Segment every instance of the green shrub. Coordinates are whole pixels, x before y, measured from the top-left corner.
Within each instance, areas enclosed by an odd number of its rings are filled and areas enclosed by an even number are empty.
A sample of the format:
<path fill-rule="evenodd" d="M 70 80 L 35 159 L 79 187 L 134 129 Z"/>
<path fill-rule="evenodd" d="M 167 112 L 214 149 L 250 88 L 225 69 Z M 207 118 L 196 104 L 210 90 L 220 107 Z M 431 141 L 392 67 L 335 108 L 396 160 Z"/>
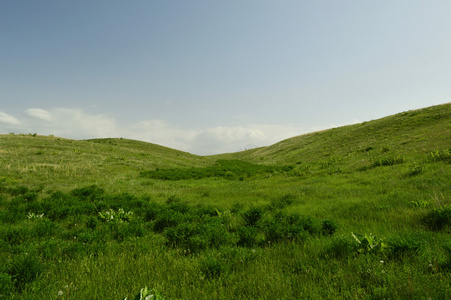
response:
<path fill-rule="evenodd" d="M 272 209 L 282 209 L 292 204 L 296 198 L 296 196 L 292 194 L 286 194 L 279 198 L 277 198 L 272 200 L 269 207 Z"/>
<path fill-rule="evenodd" d="M 437 149 L 430 153 L 430 156 L 431 160 L 436 161 L 442 161 L 451 163 L 451 148 L 448 149 L 440 150 Z"/>
<path fill-rule="evenodd" d="M 338 228 L 338 226 L 336 222 L 335 221 L 326 219 L 327 220 L 323 220 L 321 224 L 321 230 L 323 234 L 331 235 L 335 233 Z"/>
<path fill-rule="evenodd" d="M 447 205 L 437 208 L 434 209 L 427 214 L 424 220 L 426 224 L 430 229 L 435 230 L 440 230 L 447 226 L 451 225 L 451 205 Z"/>
<path fill-rule="evenodd" d="M 92 230 L 95 230 L 97 227 L 98 223 L 98 219 L 92 216 L 90 216 L 86 222 L 86 227 Z"/>
<path fill-rule="evenodd" d="M 38 237 L 52 236 L 54 234 L 55 230 L 57 227 L 55 223 L 48 219 L 45 219 L 38 221 L 34 228 L 33 229 L 33 233 Z"/>
<path fill-rule="evenodd" d="M 408 173 L 407 171 L 407 176 L 415 176 L 423 173 L 425 169 L 424 165 L 414 162 L 409 168 Z"/>
<path fill-rule="evenodd" d="M 219 277 L 219 276 L 227 271 L 227 263 L 223 260 L 218 257 L 208 256 L 203 262 L 201 268 L 202 272 L 207 279 L 211 279 Z"/>
<path fill-rule="evenodd" d="M 104 193 L 104 190 L 95 185 L 90 186 L 76 189 L 72 190 L 70 194 L 73 196 L 78 198 L 82 200 L 86 200 L 93 201 L 98 199 L 101 198 Z"/>
<path fill-rule="evenodd" d="M 0 272 L 0 299 L 4 298 L 8 298 L 13 292 L 14 288 L 12 277 L 8 274 L 6 273 Z"/>
<path fill-rule="evenodd" d="M 421 245 L 421 243 L 416 237 L 412 236 L 405 236 L 403 237 L 393 237 L 388 240 L 388 250 L 390 258 L 400 258 L 406 255 L 413 255 L 417 253 Z"/>
<path fill-rule="evenodd" d="M 181 213 L 176 211 L 168 210 L 164 210 L 159 213 L 153 225 L 153 230 L 157 232 L 163 232 L 165 228 L 169 227 L 173 227 L 180 223 L 184 222 L 187 218 Z"/>
<path fill-rule="evenodd" d="M 13 261 L 9 268 L 8 273 L 12 278 L 15 286 L 18 291 L 22 290 L 25 286 L 27 284 L 35 280 L 38 275 L 42 272 L 43 268 L 42 264 L 38 258 L 30 254 L 24 254 L 26 255 L 15 256 Z"/>
<path fill-rule="evenodd" d="M 263 209 L 259 207 L 254 207 L 252 208 L 251 208 L 242 214 L 242 218 L 244 219 L 246 226 L 254 226 L 256 225 L 258 221 L 260 221 L 263 216 Z"/>
<path fill-rule="evenodd" d="M 349 238 L 342 236 L 334 238 L 333 237 L 331 244 L 326 248 L 325 255 L 331 257 L 339 259 L 353 255 L 358 252 L 358 247 L 354 240 L 350 240 Z"/>
<path fill-rule="evenodd" d="M 258 229 L 252 226 L 244 226 L 239 228 L 237 234 L 238 232 L 239 239 L 237 245 L 242 246 L 248 247 L 252 247 L 257 244 L 257 239 Z"/>

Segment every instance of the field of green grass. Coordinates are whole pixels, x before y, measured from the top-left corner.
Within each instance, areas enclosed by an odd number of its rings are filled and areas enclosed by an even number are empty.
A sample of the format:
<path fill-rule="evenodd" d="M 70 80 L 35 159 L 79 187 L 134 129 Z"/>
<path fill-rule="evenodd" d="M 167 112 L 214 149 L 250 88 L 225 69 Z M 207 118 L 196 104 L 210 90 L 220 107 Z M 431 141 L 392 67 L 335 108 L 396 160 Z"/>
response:
<path fill-rule="evenodd" d="M 270 146 L 239 152 L 203 157 L 152 144 L 124 139 L 71 140 L 33 134 L 0 134 L 0 299 L 132 299 L 146 285 L 161 299 L 338 299 L 450 299 L 451 280 L 451 103 L 441 105 L 402 113 L 380 119 L 294 137 Z"/>

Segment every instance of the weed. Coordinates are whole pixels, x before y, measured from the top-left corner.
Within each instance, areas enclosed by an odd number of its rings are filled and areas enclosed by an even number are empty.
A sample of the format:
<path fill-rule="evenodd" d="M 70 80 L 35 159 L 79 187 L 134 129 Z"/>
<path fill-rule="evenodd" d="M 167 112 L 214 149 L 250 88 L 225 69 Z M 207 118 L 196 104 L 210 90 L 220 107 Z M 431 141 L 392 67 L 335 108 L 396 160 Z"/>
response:
<path fill-rule="evenodd" d="M 146 286 L 144 288 L 140 289 L 140 292 L 132 299 L 137 300 L 164 300 L 164 299 L 158 291 L 150 289 Z M 127 300 L 127 297 L 126 297 L 122 300 Z"/>
<path fill-rule="evenodd" d="M 382 253 L 386 250 L 387 246 L 387 244 L 381 239 L 372 234 L 367 234 L 361 235 L 352 233 L 352 235 L 357 243 L 357 250 L 359 253 L 368 254 L 374 254 L 378 255 Z"/>

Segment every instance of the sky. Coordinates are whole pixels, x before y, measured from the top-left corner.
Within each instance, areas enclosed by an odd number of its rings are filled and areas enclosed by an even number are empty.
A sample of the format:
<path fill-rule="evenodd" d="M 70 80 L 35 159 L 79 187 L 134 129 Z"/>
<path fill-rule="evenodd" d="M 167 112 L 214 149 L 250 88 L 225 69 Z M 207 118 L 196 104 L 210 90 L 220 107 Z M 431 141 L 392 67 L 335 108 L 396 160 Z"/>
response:
<path fill-rule="evenodd" d="M 255 147 L 266 146 L 300 134 L 366 121 L 409 110 L 451 102 L 451 1 L 384 0 L 372 1 L 350 0 L 309 1 L 223 0 L 158 1 L 86 0 L 5 0 L 0 2 L 0 133 L 33 133 L 76 139 L 123 137 L 149 142 L 200 155 L 234 152 Z"/>

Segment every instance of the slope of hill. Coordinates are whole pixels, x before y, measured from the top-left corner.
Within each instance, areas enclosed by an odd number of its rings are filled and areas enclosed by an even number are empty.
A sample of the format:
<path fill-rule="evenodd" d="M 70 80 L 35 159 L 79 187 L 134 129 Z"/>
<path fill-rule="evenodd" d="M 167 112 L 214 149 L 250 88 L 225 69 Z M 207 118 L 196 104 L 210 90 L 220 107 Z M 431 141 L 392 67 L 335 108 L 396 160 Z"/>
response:
<path fill-rule="evenodd" d="M 393 152 L 414 157 L 426 152 L 450 146 L 451 136 L 451 103 L 405 112 L 379 119 L 358 124 L 340 127 L 293 137 L 267 147 L 263 147 L 235 153 L 217 155 L 216 158 L 241 159 L 254 162 L 284 164 L 302 162 L 311 162 L 327 159 L 331 157 L 339 157 L 352 156 L 360 160 L 366 158 L 365 152 L 378 151 L 389 149 Z"/>
<path fill-rule="evenodd" d="M 47 186 L 52 185 L 56 188 L 66 188 L 72 189 L 88 183 L 97 184 L 104 186 L 126 186 L 133 185 L 133 180 L 140 171 L 159 168 L 203 166 L 209 163 L 209 159 L 158 145 L 138 141 L 123 139 L 112 139 L 74 140 L 59 138 L 51 136 L 28 135 L 20 134 L 10 134 L 8 135 L 0 135 L 0 175 L 2 179 L 33 186 L 43 184 Z"/>

